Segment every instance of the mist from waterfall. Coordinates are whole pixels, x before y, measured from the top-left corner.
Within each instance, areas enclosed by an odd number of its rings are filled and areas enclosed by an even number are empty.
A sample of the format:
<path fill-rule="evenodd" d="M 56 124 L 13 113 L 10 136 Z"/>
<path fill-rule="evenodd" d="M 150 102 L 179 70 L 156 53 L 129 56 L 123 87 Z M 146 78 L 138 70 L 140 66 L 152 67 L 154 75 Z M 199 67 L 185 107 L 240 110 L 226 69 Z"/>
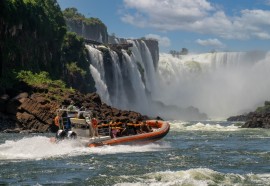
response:
<path fill-rule="evenodd" d="M 106 103 L 120 109 L 131 110 L 152 116 L 158 116 L 172 118 L 177 118 L 186 116 L 192 119 L 194 115 L 189 115 L 184 109 L 182 115 L 180 114 L 181 110 L 175 110 L 174 107 L 179 108 L 188 108 L 191 106 L 198 108 L 200 112 L 206 113 L 211 118 L 222 118 L 250 111 L 258 106 L 261 106 L 265 100 L 270 100 L 270 82 L 270 52 L 224 52 L 208 53 L 192 55 L 182 55 L 174 57 L 170 54 L 161 53 L 157 69 L 154 68 L 154 63 L 150 52 L 147 46 L 143 40 L 127 40 L 126 42 L 132 43 L 131 54 L 122 49 L 120 57 L 115 51 L 105 47 L 101 50 L 108 50 L 110 61 L 103 61 L 103 53 L 95 46 L 87 45 L 91 62 L 90 69 L 95 82 L 96 89 L 102 100 Z M 163 105 L 174 106 L 167 110 L 162 109 Z"/>
<path fill-rule="evenodd" d="M 158 70 L 159 84 L 162 90 L 156 99 L 163 100 L 164 103 L 171 104 L 182 107 L 187 107 L 191 105 L 198 108 L 201 112 L 205 112 L 212 118 L 221 118 L 244 113 L 262 105 L 264 101 L 270 99 L 270 52 L 266 53 L 258 52 L 231 52 L 227 53 L 209 53 L 176 57 L 169 54 L 160 54 L 160 58 Z"/>

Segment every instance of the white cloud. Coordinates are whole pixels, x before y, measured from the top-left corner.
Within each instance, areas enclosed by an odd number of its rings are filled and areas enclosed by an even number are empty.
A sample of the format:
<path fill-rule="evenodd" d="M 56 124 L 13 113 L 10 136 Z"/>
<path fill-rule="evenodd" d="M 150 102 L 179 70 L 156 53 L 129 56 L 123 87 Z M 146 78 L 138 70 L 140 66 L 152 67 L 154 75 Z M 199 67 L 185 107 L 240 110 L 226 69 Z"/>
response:
<path fill-rule="evenodd" d="M 265 4 L 270 6 L 270 0 L 265 0 Z"/>
<path fill-rule="evenodd" d="M 266 10 L 251 10 L 247 9 L 240 11 L 238 15 L 231 17 L 227 15 L 223 10 L 215 8 L 209 1 L 205 0 L 158 0 L 160 1 L 152 0 L 124 0 L 126 11 L 122 18 L 122 21 L 140 27 L 149 27 L 164 31 L 170 31 L 181 30 L 205 34 L 213 34 L 219 37 L 229 39 L 248 39 L 253 37 L 263 39 L 269 39 L 270 31 L 270 11 Z M 270 3 L 270 0 L 266 1 Z"/>
<path fill-rule="evenodd" d="M 224 44 L 217 39 L 216 38 L 214 39 L 209 39 L 205 40 L 197 39 L 196 42 L 201 45 L 204 46 L 209 46 L 219 48 L 224 48 L 225 46 Z"/>
<path fill-rule="evenodd" d="M 169 38 L 167 37 L 162 37 L 158 35 L 154 34 L 149 34 L 144 37 L 149 38 L 155 39 L 159 41 L 159 45 L 165 47 L 169 47 L 171 44 L 171 42 Z"/>
<path fill-rule="evenodd" d="M 253 34 L 260 39 L 265 40 L 266 39 L 270 39 L 270 34 L 269 33 L 261 32 L 262 33 L 258 32 Z"/>
<path fill-rule="evenodd" d="M 132 15 L 134 16 L 126 14 L 127 15 L 125 15 L 121 18 L 122 20 L 123 21 L 130 24 L 135 25 L 138 27 L 145 27 L 147 23 L 144 21 L 143 16 L 137 13 L 138 14 Z"/>

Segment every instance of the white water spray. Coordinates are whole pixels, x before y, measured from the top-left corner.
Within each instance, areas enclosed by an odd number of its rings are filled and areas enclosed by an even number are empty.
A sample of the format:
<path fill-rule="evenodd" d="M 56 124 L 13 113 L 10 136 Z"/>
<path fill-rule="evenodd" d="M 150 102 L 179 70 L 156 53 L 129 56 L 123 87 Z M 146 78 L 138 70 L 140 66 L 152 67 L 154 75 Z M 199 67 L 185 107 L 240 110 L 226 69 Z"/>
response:
<path fill-rule="evenodd" d="M 200 109 L 200 111 L 207 113 L 211 117 L 225 117 L 242 113 L 255 108 L 264 101 L 269 99 L 270 83 L 270 53 L 267 53 L 264 57 L 263 55 L 251 58 L 249 53 L 209 53 L 205 54 L 184 56 L 177 58 L 167 54 L 160 54 L 159 71 L 159 79 L 161 90 L 166 90 L 159 93 L 159 98 L 168 104 L 173 104 L 182 107 L 194 106 Z"/>
<path fill-rule="evenodd" d="M 91 59 L 91 64 L 90 68 L 96 84 L 97 92 L 103 101 L 113 106 L 121 109 L 138 111 L 138 112 L 152 116 L 157 116 L 181 119 L 179 116 L 191 119 L 195 117 L 197 111 L 193 109 L 182 112 L 174 108 L 175 111 L 162 109 L 159 104 L 152 104 L 152 101 L 157 101 L 166 105 L 176 106 L 176 108 L 187 108 L 191 106 L 198 108 L 200 112 L 206 113 L 211 118 L 225 118 L 232 115 L 241 114 L 256 108 L 266 100 L 269 100 L 270 82 L 270 66 L 269 68 L 270 53 L 256 52 L 237 52 L 209 53 L 194 55 L 185 55 L 174 57 L 169 54 L 160 54 L 160 58 L 157 70 L 155 70 L 153 60 L 149 49 L 143 40 L 127 40 L 127 42 L 132 43 L 131 52 L 129 55 L 125 49 L 120 55 L 106 47 L 112 60 L 108 64 L 104 64 L 102 52 L 94 47 L 87 45 Z M 187 112 L 191 112 L 190 116 Z"/>
<path fill-rule="evenodd" d="M 4 143 L 0 145 L 0 160 L 37 160 L 51 158 L 58 158 L 70 156 L 88 155 L 95 154 L 105 155 L 106 154 L 131 153 L 138 152 L 142 152 L 161 151 L 159 150 L 164 149 L 170 148 L 167 144 L 156 144 L 152 143 L 144 145 L 129 145 L 107 146 L 103 146 L 99 147 L 91 148 L 85 146 L 85 141 L 81 141 L 80 139 L 74 140 L 65 140 L 60 142 L 56 144 L 55 143 L 51 143 L 49 137 L 39 136 L 34 137 L 27 137 L 22 139 L 16 140 L 8 140 Z"/>

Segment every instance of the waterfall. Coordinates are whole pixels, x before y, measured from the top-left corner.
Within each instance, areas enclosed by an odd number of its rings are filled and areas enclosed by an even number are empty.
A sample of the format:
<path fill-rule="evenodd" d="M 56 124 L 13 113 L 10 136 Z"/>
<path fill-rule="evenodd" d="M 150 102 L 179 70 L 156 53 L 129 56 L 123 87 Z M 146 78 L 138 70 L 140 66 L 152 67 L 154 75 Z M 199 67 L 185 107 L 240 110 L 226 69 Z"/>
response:
<path fill-rule="evenodd" d="M 161 54 L 158 68 L 159 78 L 159 85 L 164 91 L 159 92 L 159 99 L 168 104 L 172 104 L 183 107 L 194 106 L 200 109 L 200 111 L 207 113 L 211 117 L 225 117 L 242 113 L 254 109 L 265 100 L 269 100 L 270 84 L 270 77 L 269 79 L 270 69 L 269 63 L 270 57 L 270 53 L 242 52 L 231 52 L 227 53 L 211 53 L 173 57 L 169 54 Z"/>
<path fill-rule="evenodd" d="M 121 57 L 114 51 L 108 48 L 99 46 L 103 51 L 103 53 L 105 49 L 107 57 L 105 62 L 103 59 L 103 54 L 99 49 L 94 47 L 95 46 L 86 45 L 88 50 L 91 62 L 90 69 L 94 79 L 97 92 L 101 97 L 104 102 L 115 107 L 122 109 L 130 110 L 134 110 L 146 114 L 152 114 L 152 112 L 149 108 L 149 96 L 154 88 L 156 75 L 151 54 L 144 41 L 130 40 L 127 41 L 133 43 L 133 47 L 131 47 L 131 52 L 129 55 L 126 50 L 121 50 Z"/>
<path fill-rule="evenodd" d="M 220 117 L 224 118 L 232 115 L 241 114 L 256 108 L 266 100 L 269 100 L 270 84 L 270 69 L 269 65 L 270 53 L 262 52 L 224 52 L 184 55 L 174 57 L 170 54 L 160 54 L 157 69 L 155 69 L 155 62 L 152 58 L 151 52 L 143 40 L 124 40 L 133 44 L 129 51 L 123 49 L 118 53 L 104 46 L 93 46 L 87 45 L 91 63 L 90 70 L 94 79 L 97 92 L 105 103 L 121 109 L 138 111 L 143 114 L 172 118 L 177 118 L 182 117 L 186 119 L 194 119 L 199 112 L 205 113 L 212 118 Z M 193 108 L 191 106 L 199 109 L 199 111 Z M 120 42 L 119 39 L 114 42 Z"/>
<path fill-rule="evenodd" d="M 156 88 L 156 73 L 154 67 L 154 63 L 149 50 L 145 43 L 146 42 L 136 40 L 134 41 L 130 40 L 129 42 L 133 43 L 132 51 L 134 56 L 134 60 L 136 63 L 140 63 L 137 65 L 141 65 L 144 70 L 143 77 L 146 90 L 150 92 L 152 91 L 155 92 Z"/>
<path fill-rule="evenodd" d="M 104 68 L 103 57 L 102 52 L 95 48 L 89 45 L 86 45 L 90 58 L 92 64 L 90 66 L 90 71 L 93 77 L 95 82 L 95 86 L 97 90 L 97 92 L 101 97 L 104 102 L 108 104 L 111 104 L 110 98 L 107 86 L 105 81 L 105 73 Z"/>

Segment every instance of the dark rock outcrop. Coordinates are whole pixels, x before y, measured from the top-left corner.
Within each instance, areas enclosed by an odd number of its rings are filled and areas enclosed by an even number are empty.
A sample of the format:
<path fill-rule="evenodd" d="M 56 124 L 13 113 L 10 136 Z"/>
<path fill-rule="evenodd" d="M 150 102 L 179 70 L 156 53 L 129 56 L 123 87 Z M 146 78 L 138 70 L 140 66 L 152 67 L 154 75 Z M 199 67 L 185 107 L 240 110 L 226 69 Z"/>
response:
<path fill-rule="evenodd" d="M 247 114 L 236 116 L 231 117 L 226 120 L 231 121 L 245 121 L 245 123 L 241 126 L 244 128 L 270 128 L 270 101 L 265 101 L 264 105 L 260 107 L 259 107 L 253 112 L 251 112 Z"/>
<path fill-rule="evenodd" d="M 247 115 L 247 119 L 243 126 L 241 127 L 246 128 L 265 128 L 269 129 L 270 127 L 270 112 L 263 113 L 253 112 L 252 112 Z"/>
<path fill-rule="evenodd" d="M 227 117 L 227 121 L 246 121 L 248 119 L 247 116 L 248 115 L 239 115 L 237 116 L 232 116 L 228 118 Z"/>
<path fill-rule="evenodd" d="M 47 90 L 46 93 L 41 93 L 37 92 L 33 93 L 29 92 L 18 93 L 15 97 L 11 98 L 6 95 L 2 96 L 1 103 L 2 108 L 0 114 L 0 131 L 9 132 L 21 132 L 25 131 L 30 132 L 47 132 L 49 131 L 56 132 L 57 129 L 54 125 L 53 120 L 56 114 L 56 110 L 60 108 L 63 105 L 69 105 L 73 101 L 78 108 L 82 106 L 92 111 L 96 116 L 98 120 L 103 121 L 112 121 L 130 122 L 141 121 L 145 119 L 150 119 L 146 116 L 144 116 L 139 113 L 131 111 L 125 111 L 114 108 L 103 103 L 100 98 L 98 94 L 94 93 L 83 94 L 77 91 L 73 92 L 64 92 L 60 89 L 55 89 L 57 90 L 51 91 Z M 59 100 L 56 99 L 55 95 L 59 96 Z"/>

